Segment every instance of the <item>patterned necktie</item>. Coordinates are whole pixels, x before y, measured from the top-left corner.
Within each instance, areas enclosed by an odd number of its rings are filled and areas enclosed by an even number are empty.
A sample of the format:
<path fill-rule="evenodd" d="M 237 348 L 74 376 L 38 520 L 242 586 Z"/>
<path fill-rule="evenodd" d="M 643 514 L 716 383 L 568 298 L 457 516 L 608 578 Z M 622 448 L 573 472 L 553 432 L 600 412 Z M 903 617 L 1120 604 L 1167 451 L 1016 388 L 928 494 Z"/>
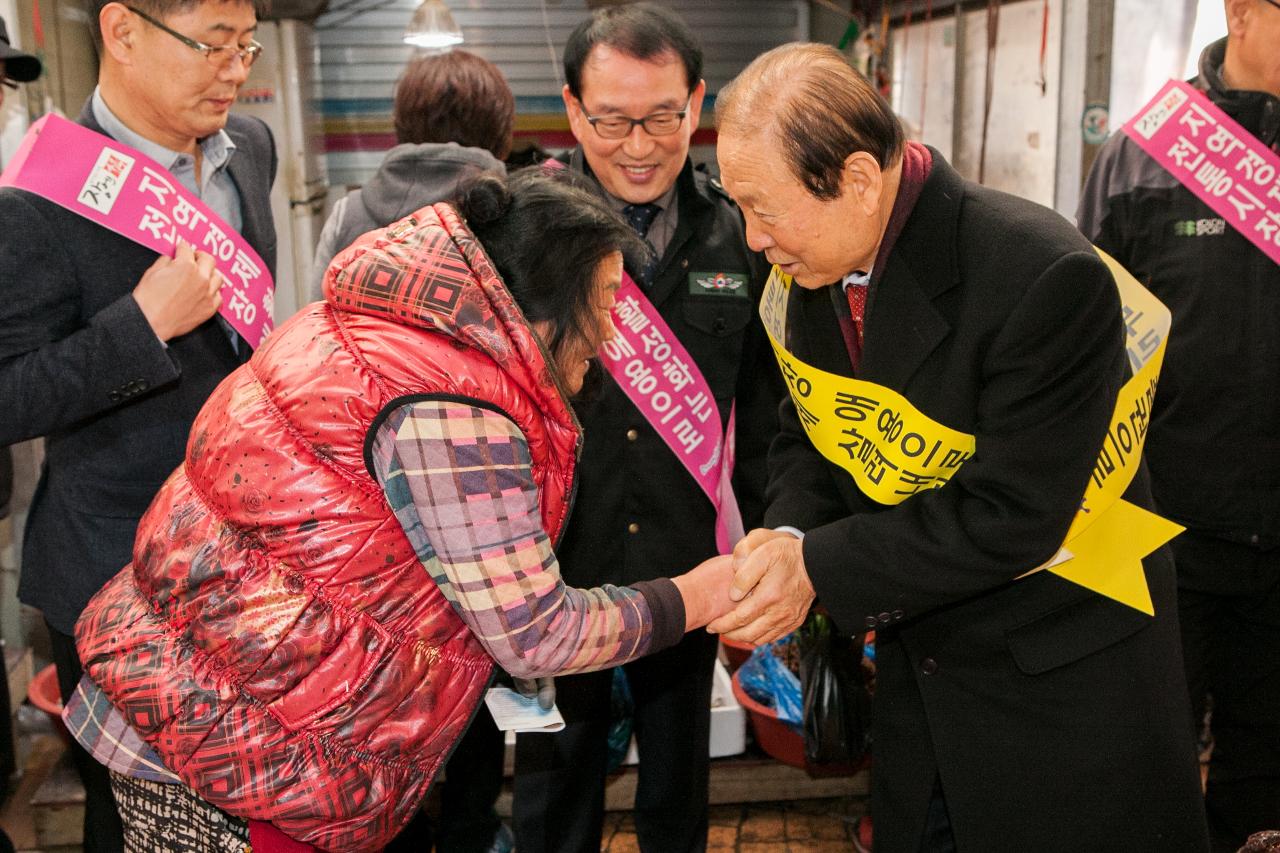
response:
<path fill-rule="evenodd" d="M 639 273 L 640 279 L 638 283 L 644 288 L 648 288 L 652 282 L 658 266 L 658 258 L 653 244 L 646 238 L 653 221 L 661 210 L 661 206 L 651 203 L 629 204 L 624 207 L 622 212 L 627 221 L 648 246 L 649 252 Z"/>
<path fill-rule="evenodd" d="M 850 284 L 845 289 L 849 305 L 854 328 L 854 341 L 851 350 L 851 354 L 855 375 L 860 368 L 863 344 L 863 325 L 868 287 L 866 284 Z"/>

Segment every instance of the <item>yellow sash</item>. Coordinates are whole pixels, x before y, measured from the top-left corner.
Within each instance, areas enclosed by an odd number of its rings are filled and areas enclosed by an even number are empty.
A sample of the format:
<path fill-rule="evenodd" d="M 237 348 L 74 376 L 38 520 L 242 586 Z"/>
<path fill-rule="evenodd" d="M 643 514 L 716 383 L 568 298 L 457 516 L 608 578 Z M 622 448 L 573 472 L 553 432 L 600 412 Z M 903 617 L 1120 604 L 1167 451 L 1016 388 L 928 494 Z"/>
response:
<path fill-rule="evenodd" d="M 1025 574 L 1046 570 L 1151 615 L 1155 614 L 1140 560 L 1184 529 L 1120 498 L 1137 473 L 1171 321 L 1169 310 L 1105 252 L 1097 252 L 1112 271 L 1123 303 L 1129 357 L 1135 373 L 1121 390 L 1081 506 L 1057 555 Z M 865 494 L 882 505 L 895 505 L 921 491 L 943 486 L 976 450 L 975 437 L 934 421 L 918 410 L 905 396 L 887 387 L 826 372 L 800 361 L 783 346 L 791 279 L 774 267 L 761 300 L 760 313 L 801 422 L 811 443 L 825 458 L 847 471 Z"/>

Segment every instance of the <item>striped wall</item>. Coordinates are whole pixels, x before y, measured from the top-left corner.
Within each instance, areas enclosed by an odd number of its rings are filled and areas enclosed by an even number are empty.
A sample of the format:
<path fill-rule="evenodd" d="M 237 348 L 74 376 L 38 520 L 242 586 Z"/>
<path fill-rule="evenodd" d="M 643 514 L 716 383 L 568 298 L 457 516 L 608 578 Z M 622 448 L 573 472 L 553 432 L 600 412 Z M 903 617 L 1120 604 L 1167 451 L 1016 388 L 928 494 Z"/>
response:
<path fill-rule="evenodd" d="M 335 185 L 357 185 L 369 177 L 394 141 L 391 113 L 394 83 L 413 50 L 399 39 L 419 0 L 331 0 L 328 12 L 317 20 L 324 141 L 330 181 Z M 553 152 L 573 145 L 561 99 L 560 59 L 566 37 L 590 12 L 583 0 L 445 0 L 466 37 L 463 48 L 489 59 L 503 71 L 516 97 L 515 147 L 532 141 Z M 694 140 L 694 159 L 711 158 L 714 141 L 711 112 L 714 93 L 758 54 L 778 44 L 809 36 L 808 3 L 803 0 L 673 0 L 665 4 L 677 10 L 700 36 L 704 45 L 704 73 L 710 95 Z"/>

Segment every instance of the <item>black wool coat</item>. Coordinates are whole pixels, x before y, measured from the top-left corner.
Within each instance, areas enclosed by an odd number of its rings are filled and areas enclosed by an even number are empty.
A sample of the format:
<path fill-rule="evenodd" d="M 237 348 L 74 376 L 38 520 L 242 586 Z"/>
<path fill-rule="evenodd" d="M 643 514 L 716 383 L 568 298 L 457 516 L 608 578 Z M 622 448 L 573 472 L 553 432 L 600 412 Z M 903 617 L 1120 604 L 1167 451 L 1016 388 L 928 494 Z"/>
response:
<path fill-rule="evenodd" d="M 782 405 L 782 431 L 770 454 L 768 526 L 792 525 L 806 531 L 802 553 L 820 602 L 847 632 L 877 629 L 877 681 L 872 804 L 878 853 L 917 853 L 934 780 L 940 779 L 960 853 L 1115 851 L 1203 851 L 1207 846 L 1177 629 L 1173 567 L 1166 547 L 1144 560 L 1156 615 L 1152 618 L 1046 572 L 1014 580 L 1055 554 L 1079 505 L 1120 389 L 1128 374 L 1118 290 L 1104 264 L 1068 222 L 1038 205 L 966 182 L 934 151 L 932 172 L 897 242 L 870 286 L 860 378 L 900 391 L 933 420 L 976 435 L 976 452 L 946 485 L 886 508 L 861 495 L 848 474 L 819 456 L 804 436 L 790 400 Z M 853 375 L 833 305 L 839 289 L 794 290 L 789 311 L 789 345 L 796 357 L 835 374 Z M 1144 468 L 1124 496 L 1138 506 L 1152 506 Z"/>

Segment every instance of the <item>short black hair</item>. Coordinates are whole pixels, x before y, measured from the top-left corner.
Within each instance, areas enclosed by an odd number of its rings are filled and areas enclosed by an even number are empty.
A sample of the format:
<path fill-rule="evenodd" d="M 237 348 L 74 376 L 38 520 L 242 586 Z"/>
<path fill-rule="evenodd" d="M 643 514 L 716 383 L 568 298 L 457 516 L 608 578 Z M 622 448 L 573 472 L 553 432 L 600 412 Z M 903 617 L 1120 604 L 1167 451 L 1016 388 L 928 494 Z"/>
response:
<path fill-rule="evenodd" d="M 504 178 L 486 174 L 463 186 L 455 205 L 486 252 L 511 295 L 530 323 L 550 321 L 552 332 L 546 346 L 556 358 L 577 338 L 591 338 L 599 263 L 616 250 L 630 261 L 643 256 L 648 248 L 628 224 L 578 177 L 563 168 L 552 172 L 538 166 L 521 169 Z"/>
<path fill-rule="evenodd" d="M 668 52 L 676 53 L 684 66 L 688 88 L 691 93 L 702 78 L 703 57 L 701 44 L 687 24 L 672 11 L 652 3 L 640 2 L 600 9 L 578 25 L 567 40 L 563 57 L 565 78 L 571 94 L 580 100 L 583 67 L 592 49 L 597 45 L 603 44 L 639 60 L 648 60 Z"/>

